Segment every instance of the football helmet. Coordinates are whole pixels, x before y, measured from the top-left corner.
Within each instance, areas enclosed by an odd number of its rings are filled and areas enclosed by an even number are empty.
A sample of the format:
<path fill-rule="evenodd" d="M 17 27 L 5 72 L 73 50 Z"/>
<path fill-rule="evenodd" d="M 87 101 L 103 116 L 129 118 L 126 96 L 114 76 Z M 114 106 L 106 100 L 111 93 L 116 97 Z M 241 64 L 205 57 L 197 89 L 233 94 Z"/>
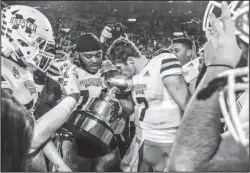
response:
<path fill-rule="evenodd" d="M 249 44 L 249 1 L 227 1 L 228 3 L 230 13 L 231 11 L 231 16 L 235 24 L 235 34 L 239 36 L 241 40 L 242 40 L 246 43 Z M 206 29 L 210 28 L 209 15 L 210 13 L 214 13 L 215 14 L 217 18 L 221 19 L 221 2 L 223 1 L 209 1 L 209 2 L 205 11 L 205 13 L 203 19 L 203 31 L 206 31 Z M 221 25 L 222 27 L 222 22 Z"/>
<path fill-rule="evenodd" d="M 21 64 L 26 68 L 37 69 L 45 73 L 54 58 L 55 50 L 55 43 L 53 35 L 52 27 L 48 19 L 40 12 L 34 8 L 28 6 L 20 5 L 14 5 L 3 8 L 1 11 L 1 38 L 2 48 L 1 52 L 7 57 L 10 57 L 20 64 Z"/>
<path fill-rule="evenodd" d="M 249 153 L 249 68 L 249 64 L 248 66 L 243 68 L 238 68 L 231 70 L 225 71 L 219 74 L 217 78 L 211 81 L 211 88 L 213 88 L 212 85 L 219 90 L 219 102 L 222 113 L 226 124 L 229 131 L 230 131 L 236 142 L 247 148 L 248 155 Z M 235 34 L 243 41 L 248 45 L 249 43 L 249 1 L 227 1 L 229 6 L 229 10 L 231 14 L 232 19 L 235 25 Z M 214 13 L 217 18 L 221 19 L 221 1 L 209 1 L 203 20 L 203 29 L 205 32 L 207 28 L 210 28 L 209 17 L 209 13 Z M 249 55 L 248 53 L 247 61 L 249 62 Z M 204 96 L 205 92 L 199 94 Z M 222 21 L 220 26 L 223 26 Z"/>
<path fill-rule="evenodd" d="M 219 101 L 220 107 L 228 129 L 229 130 L 236 141 L 244 146 L 248 147 L 249 145 L 249 131 L 247 136 L 246 134 L 245 136 L 245 132 L 242 128 L 242 123 L 244 123 L 244 121 L 249 122 L 249 77 L 248 75 L 249 71 L 248 67 L 243 67 L 245 68 L 238 68 L 220 73 L 218 77 L 221 78 L 226 77 L 227 79 L 227 83 L 223 88 L 222 86 L 219 92 Z M 240 82 L 236 83 L 236 78 L 240 78 L 243 80 Z"/>

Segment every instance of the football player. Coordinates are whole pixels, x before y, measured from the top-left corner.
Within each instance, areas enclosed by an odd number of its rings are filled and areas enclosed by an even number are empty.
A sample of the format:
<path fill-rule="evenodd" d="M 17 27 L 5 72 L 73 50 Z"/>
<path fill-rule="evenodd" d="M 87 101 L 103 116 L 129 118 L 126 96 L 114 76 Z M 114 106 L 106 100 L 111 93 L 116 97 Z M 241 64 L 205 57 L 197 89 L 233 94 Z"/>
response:
<path fill-rule="evenodd" d="M 76 110 L 80 110 L 84 111 L 86 107 L 93 98 L 98 98 L 100 95 L 103 88 L 101 74 L 101 68 L 103 57 L 101 43 L 95 35 L 91 33 L 87 33 L 82 35 L 78 38 L 76 48 L 77 56 L 74 63 L 76 63 L 78 67 L 76 69 L 79 75 L 79 80 L 81 95 Z M 104 156 L 92 159 L 82 158 L 77 152 L 77 147 L 82 147 L 77 145 L 72 136 L 71 138 L 66 138 L 62 143 L 62 151 L 65 162 L 70 166 L 73 171 L 90 171 L 87 165 L 91 165 L 91 171 L 103 172 L 104 171 L 118 171 L 120 161 L 120 157 L 118 148 L 114 147 L 112 151 L 108 154 Z"/>
<path fill-rule="evenodd" d="M 163 171 L 165 167 L 173 143 L 175 139 L 175 135 L 179 126 L 182 114 L 185 109 L 190 97 L 190 94 L 187 86 L 182 74 L 183 73 L 180 62 L 173 54 L 167 53 L 162 53 L 150 60 L 143 56 L 132 42 L 125 38 L 119 38 L 113 42 L 108 51 L 111 60 L 119 70 L 123 76 L 119 76 L 116 78 L 111 78 L 107 80 L 107 84 L 117 86 L 122 88 L 127 87 L 132 87 L 132 96 L 128 97 L 127 100 L 123 99 L 119 100 L 123 108 L 130 109 L 132 114 L 134 111 L 136 130 L 136 134 L 127 152 L 122 161 L 120 166 L 123 171 Z M 139 161 L 139 170 L 138 167 L 138 159 Z"/>
<path fill-rule="evenodd" d="M 32 117 L 37 102 L 38 92 L 33 77 L 33 72 L 39 70 L 44 73 L 47 71 L 54 57 L 53 51 L 54 49 L 54 39 L 51 25 L 47 18 L 40 12 L 32 7 L 21 5 L 14 5 L 4 8 L 1 12 L 1 59 L 2 63 L 1 88 L 12 94 L 20 103 L 26 107 Z M 68 80 L 73 84 L 64 87 L 68 94 L 58 105 L 40 118 L 35 121 L 32 141 L 28 159 L 28 171 L 47 171 L 43 155 L 41 151 L 56 165 L 59 171 L 70 171 L 70 170 L 59 155 L 55 147 L 52 142 L 46 143 L 54 132 L 66 121 L 77 102 L 80 96 L 80 93 L 77 81 L 76 73 L 73 67 L 69 70 L 69 76 Z"/>
<path fill-rule="evenodd" d="M 188 85 L 190 91 L 192 95 L 193 93 L 195 88 L 195 84 L 199 73 L 199 66 L 200 64 L 199 59 L 201 58 L 194 58 L 197 56 L 193 55 L 196 53 L 193 50 L 193 43 L 191 39 L 183 37 L 179 37 L 181 38 L 176 38 L 171 41 L 171 45 L 172 53 L 177 56 L 178 60 L 179 59 L 182 66 L 184 78 Z"/>
<path fill-rule="evenodd" d="M 227 172 L 234 171 L 245 171 L 249 172 L 249 86 L 249 72 L 248 67 L 242 68 L 235 68 L 240 60 L 242 52 L 236 40 L 236 34 L 243 42 L 249 43 L 249 24 L 248 20 L 249 6 L 249 1 L 233 1 L 228 5 L 225 1 L 221 3 L 215 2 L 210 2 L 208 8 L 214 8 L 216 6 L 221 8 L 222 13 L 221 18 L 221 22 L 213 13 L 209 14 L 209 19 L 212 29 L 209 35 L 208 41 L 204 48 L 207 70 L 204 76 L 190 102 L 188 107 L 185 112 L 179 130 L 177 134 L 176 141 L 173 146 L 167 168 L 168 171 L 223 171 Z M 222 112 L 229 130 L 220 135 L 220 113 Z M 236 96 L 241 92 L 242 101 L 240 104 L 236 102 Z"/>

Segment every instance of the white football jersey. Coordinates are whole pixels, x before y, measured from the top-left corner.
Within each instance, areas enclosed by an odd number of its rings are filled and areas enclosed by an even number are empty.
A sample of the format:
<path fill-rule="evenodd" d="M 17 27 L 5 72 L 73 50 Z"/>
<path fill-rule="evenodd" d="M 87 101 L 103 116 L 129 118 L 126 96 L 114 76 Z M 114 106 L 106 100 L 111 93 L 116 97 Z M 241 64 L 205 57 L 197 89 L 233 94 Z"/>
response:
<path fill-rule="evenodd" d="M 193 60 L 182 66 L 183 71 L 183 75 L 186 82 L 188 84 L 189 90 L 191 93 L 192 94 L 193 94 L 195 87 L 196 81 L 198 77 L 199 73 L 200 58 L 197 58 Z"/>
<path fill-rule="evenodd" d="M 88 72 L 80 67 L 77 66 L 76 69 L 78 76 L 79 85 L 81 93 L 81 96 L 77 104 L 76 110 L 85 110 L 86 106 L 91 100 L 93 98 L 99 97 L 101 92 L 103 88 L 102 80 L 100 71 L 99 71 L 95 74 L 88 73 Z M 68 60 L 64 60 L 62 61 L 54 62 L 53 66 L 59 69 L 59 68 L 64 67 L 68 67 L 72 65 L 74 65 Z M 55 74 L 60 70 L 55 71 L 51 71 L 54 70 L 50 68 L 50 72 L 51 74 Z"/>
<path fill-rule="evenodd" d="M 182 69 L 179 60 L 172 54 L 167 53 L 163 53 L 150 60 L 149 62 L 141 71 L 141 72 L 133 77 L 134 87 L 132 91 L 132 96 L 135 103 L 135 122 L 136 126 L 142 128 L 142 132 L 145 139 L 156 142 L 163 143 L 167 142 L 172 143 L 175 137 L 181 118 L 181 110 L 177 104 L 170 95 L 162 81 L 164 77 L 171 75 L 182 75 Z"/>
<path fill-rule="evenodd" d="M 101 77 L 101 75 L 100 71 L 94 74 L 89 73 L 85 70 L 80 67 L 76 67 L 76 70 L 78 74 L 78 78 L 81 95 L 76 107 L 75 110 L 80 110 L 85 111 L 87 106 L 89 105 L 92 100 L 99 97 L 101 93 L 102 90 L 105 89 L 105 85 L 103 81 L 103 77 Z M 125 120 L 121 119 L 122 120 L 118 119 L 111 123 L 111 126 L 115 133 L 118 134 L 122 132 L 125 126 Z M 56 66 L 59 67 L 64 64 L 69 62 L 67 61 L 60 61 L 59 63 L 58 61 Z M 119 114 L 122 110 L 120 106 Z"/>
<path fill-rule="evenodd" d="M 198 77 L 199 71 L 198 66 L 199 68 L 200 61 L 199 63 L 200 58 L 197 58 L 193 60 L 182 66 L 183 70 L 183 75 L 186 82 L 189 83 L 193 80 Z"/>
<path fill-rule="evenodd" d="M 85 110 L 87 104 L 94 98 L 98 98 L 100 95 L 103 88 L 102 85 L 102 81 L 101 74 L 99 71 L 95 74 L 93 74 L 89 73 L 81 68 L 77 67 L 77 70 L 79 78 L 79 83 L 81 94 L 81 96 L 78 102 L 77 107 L 78 110 Z"/>
<path fill-rule="evenodd" d="M 33 73 L 21 67 L 16 63 L 11 60 L 4 57 L 0 57 L 2 58 L 1 84 L 1 88 L 4 89 L 4 88 L 9 89 L 12 91 L 12 95 L 22 104 L 27 108 L 31 114 L 33 114 L 35 106 L 37 102 L 38 97 L 38 93 L 36 87 L 36 85 L 33 78 Z"/>

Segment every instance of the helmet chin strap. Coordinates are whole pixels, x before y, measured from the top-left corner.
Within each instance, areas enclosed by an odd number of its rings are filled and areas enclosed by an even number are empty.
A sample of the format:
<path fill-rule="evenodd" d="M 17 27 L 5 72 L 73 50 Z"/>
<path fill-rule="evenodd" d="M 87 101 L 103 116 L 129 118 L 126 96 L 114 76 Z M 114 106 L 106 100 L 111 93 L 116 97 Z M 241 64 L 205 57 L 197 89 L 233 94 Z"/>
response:
<path fill-rule="evenodd" d="M 2 43 L 1 48 L 1 53 L 6 57 L 10 57 L 12 52 L 13 52 L 14 48 L 13 45 L 11 45 L 9 41 L 4 37 L 2 37 L 1 40 Z"/>
<path fill-rule="evenodd" d="M 1 54 L 5 57 L 14 62 L 18 64 L 22 67 L 26 69 L 29 66 L 19 57 L 18 56 L 14 50 L 14 46 L 13 45 L 4 43 L 1 48 L 2 48 L 1 50 Z"/>
<path fill-rule="evenodd" d="M 4 46 L 1 46 L 1 53 L 6 57 L 10 57 L 11 53 L 13 52 L 12 49 L 10 49 Z"/>

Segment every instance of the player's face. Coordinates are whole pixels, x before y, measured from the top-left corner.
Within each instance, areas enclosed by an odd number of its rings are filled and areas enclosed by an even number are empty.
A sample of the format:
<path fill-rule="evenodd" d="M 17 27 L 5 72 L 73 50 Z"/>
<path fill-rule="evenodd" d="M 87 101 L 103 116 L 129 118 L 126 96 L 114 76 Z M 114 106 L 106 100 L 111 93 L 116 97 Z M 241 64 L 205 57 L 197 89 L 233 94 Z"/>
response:
<path fill-rule="evenodd" d="M 114 63 L 117 69 L 124 75 L 130 78 L 135 75 L 135 70 L 133 65 L 132 64 L 128 64 L 117 62 Z"/>
<path fill-rule="evenodd" d="M 84 52 L 80 52 L 79 55 L 80 60 L 84 67 L 81 68 L 83 68 L 87 71 L 91 73 L 95 73 L 100 69 L 102 61 L 103 57 L 102 59 L 103 53 L 102 55 L 102 50 L 97 50 L 99 51 Z"/>
<path fill-rule="evenodd" d="M 171 48 L 172 52 L 180 61 L 181 65 L 185 65 L 187 62 L 187 58 L 188 60 L 187 54 L 188 48 L 184 45 L 180 43 L 176 43 L 172 44 Z"/>

